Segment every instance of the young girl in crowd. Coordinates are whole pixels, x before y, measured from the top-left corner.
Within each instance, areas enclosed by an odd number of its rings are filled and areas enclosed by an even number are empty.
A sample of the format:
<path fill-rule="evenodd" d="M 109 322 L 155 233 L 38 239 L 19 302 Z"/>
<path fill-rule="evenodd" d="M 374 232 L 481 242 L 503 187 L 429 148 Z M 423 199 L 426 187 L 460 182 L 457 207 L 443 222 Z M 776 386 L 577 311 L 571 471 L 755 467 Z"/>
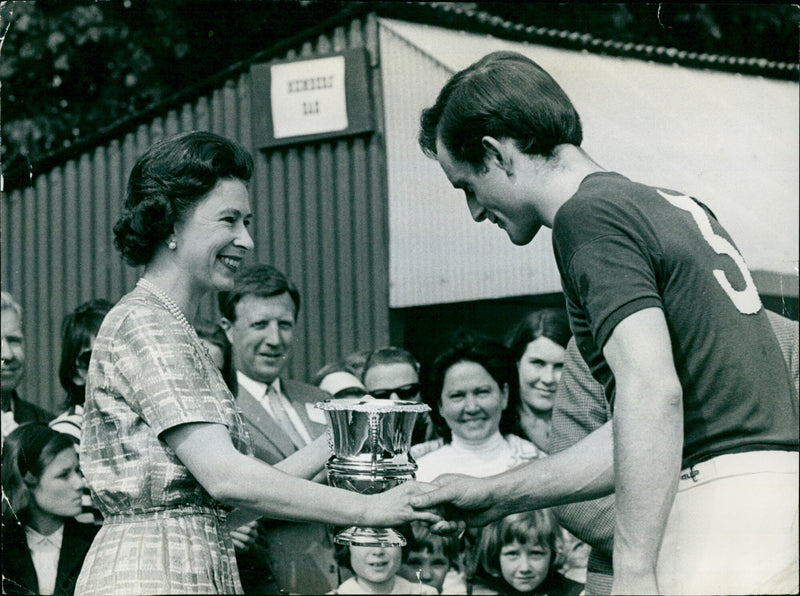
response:
<path fill-rule="evenodd" d="M 429 585 L 435 588 L 441 594 L 466 594 L 466 585 L 461 568 L 458 541 L 455 536 L 437 534 L 431 531 L 430 525 L 419 522 L 411 522 L 408 532 L 403 532 L 408 541 L 404 551 L 405 555 L 400 574 L 410 581 Z"/>
<path fill-rule="evenodd" d="M 81 512 L 81 495 L 83 480 L 78 468 L 78 459 L 72 440 L 68 435 L 56 432 L 44 424 L 30 423 L 18 427 L 8 436 L 4 444 L 2 460 L 2 488 L 3 492 L 2 515 L 2 594 L 34 594 L 71 596 L 86 553 L 97 530 L 95 525 L 78 523 L 73 517 Z"/>
<path fill-rule="evenodd" d="M 410 581 L 398 574 L 404 559 L 404 551 L 398 546 L 379 547 L 350 545 L 346 551 L 340 549 L 337 554 L 341 564 L 352 571 L 353 576 L 341 583 L 331 594 L 348 594 L 352 595 L 377 594 L 437 595 L 439 591 L 435 587 L 416 581 Z"/>
<path fill-rule="evenodd" d="M 561 557 L 561 530 L 550 510 L 535 510 L 508 516 L 485 527 L 482 532 L 478 549 L 478 566 L 467 590 L 471 594 L 499 594 L 532 596 L 543 595 L 576 596 L 582 592 L 584 585 L 567 578 L 557 572 Z"/>

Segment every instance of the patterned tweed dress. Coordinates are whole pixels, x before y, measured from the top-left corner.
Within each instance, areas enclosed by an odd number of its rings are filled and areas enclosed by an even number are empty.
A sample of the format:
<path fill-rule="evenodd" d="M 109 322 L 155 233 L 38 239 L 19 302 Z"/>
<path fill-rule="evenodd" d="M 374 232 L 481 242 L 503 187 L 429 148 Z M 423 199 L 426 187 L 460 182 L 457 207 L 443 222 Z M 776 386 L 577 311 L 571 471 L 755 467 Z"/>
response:
<path fill-rule="evenodd" d="M 250 454 L 250 441 L 232 397 L 214 363 L 198 339 L 175 318 L 159 298 L 139 286 L 112 308 L 98 333 L 89 372 L 80 457 L 81 467 L 105 520 L 88 553 L 76 587 L 75 594 L 157 594 L 242 593 L 232 541 L 224 525 L 226 509 L 208 495 L 160 436 L 164 431 L 184 423 L 205 422 L 226 425 L 237 450 Z"/>

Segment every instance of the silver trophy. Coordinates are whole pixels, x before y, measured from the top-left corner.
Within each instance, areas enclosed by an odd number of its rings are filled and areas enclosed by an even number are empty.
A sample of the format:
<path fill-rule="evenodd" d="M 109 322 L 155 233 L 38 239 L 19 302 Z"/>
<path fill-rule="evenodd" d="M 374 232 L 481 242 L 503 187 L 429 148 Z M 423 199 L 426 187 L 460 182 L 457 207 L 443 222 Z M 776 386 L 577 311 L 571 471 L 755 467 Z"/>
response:
<path fill-rule="evenodd" d="M 409 453 L 412 434 L 417 414 L 431 410 L 427 405 L 415 402 L 380 399 L 365 396 L 356 398 L 340 398 L 317 403 L 317 407 L 327 412 L 331 425 L 333 454 L 326 465 L 329 483 L 335 487 L 358 492 L 365 495 L 383 492 L 414 478 L 417 467 Z M 338 532 L 334 539 L 337 544 L 367 546 L 403 546 L 407 543 L 402 534 L 391 528 L 353 527 Z"/>

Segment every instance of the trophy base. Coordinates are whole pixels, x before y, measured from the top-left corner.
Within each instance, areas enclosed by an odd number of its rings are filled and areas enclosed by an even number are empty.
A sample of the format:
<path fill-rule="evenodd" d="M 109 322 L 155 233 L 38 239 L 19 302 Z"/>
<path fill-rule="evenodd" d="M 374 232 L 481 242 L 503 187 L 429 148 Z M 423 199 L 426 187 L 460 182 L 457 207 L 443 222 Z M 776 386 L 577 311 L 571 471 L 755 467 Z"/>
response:
<path fill-rule="evenodd" d="M 391 528 L 382 528 L 360 527 L 353 526 L 338 533 L 334 538 L 334 543 L 342 545 L 384 547 L 393 546 L 406 546 L 406 539 L 398 531 Z"/>

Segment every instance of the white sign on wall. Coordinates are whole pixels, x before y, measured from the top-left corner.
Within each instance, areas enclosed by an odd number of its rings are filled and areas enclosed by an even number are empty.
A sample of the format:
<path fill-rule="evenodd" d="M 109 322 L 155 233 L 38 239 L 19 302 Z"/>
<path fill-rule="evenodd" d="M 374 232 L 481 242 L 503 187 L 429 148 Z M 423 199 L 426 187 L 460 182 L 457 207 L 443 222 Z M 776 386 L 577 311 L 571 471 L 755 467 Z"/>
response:
<path fill-rule="evenodd" d="M 340 55 L 331 57 L 270 65 L 270 75 L 271 81 L 270 92 L 273 130 L 274 138 L 278 139 L 345 130 L 348 126 L 345 79 L 345 57 Z"/>

